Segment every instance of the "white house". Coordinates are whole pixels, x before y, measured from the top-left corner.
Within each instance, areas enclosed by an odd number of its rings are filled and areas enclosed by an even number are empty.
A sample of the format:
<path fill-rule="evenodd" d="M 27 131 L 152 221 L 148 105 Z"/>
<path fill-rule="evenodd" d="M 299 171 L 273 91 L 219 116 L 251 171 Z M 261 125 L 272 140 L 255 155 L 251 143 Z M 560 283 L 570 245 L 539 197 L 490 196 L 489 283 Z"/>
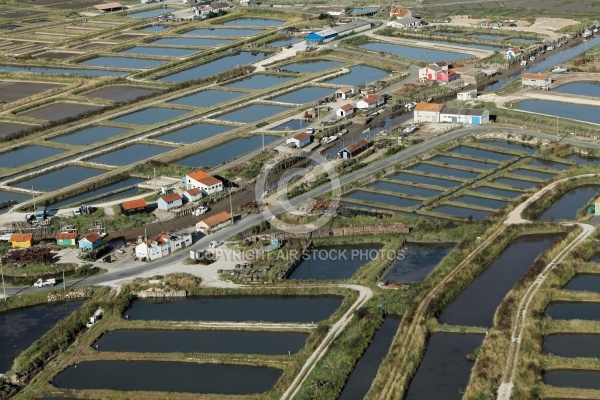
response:
<path fill-rule="evenodd" d="M 256 6 L 256 0 L 240 0 L 239 2 L 240 6 L 245 7 L 249 7 Z"/>
<path fill-rule="evenodd" d="M 429 103 L 418 103 L 414 108 L 414 122 L 440 122 L 440 113 L 443 107 L 443 104 Z"/>
<path fill-rule="evenodd" d="M 157 205 L 158 209 L 164 210 L 166 211 L 170 210 L 174 208 L 181 207 L 183 204 L 183 199 L 180 193 L 172 193 L 162 197 L 157 200 Z"/>
<path fill-rule="evenodd" d="M 457 93 L 457 100 L 466 101 L 471 100 L 477 98 L 477 90 L 475 89 L 471 89 L 473 90 L 469 90 Z"/>
<path fill-rule="evenodd" d="M 209 174 L 201 170 L 195 172 L 187 175 L 183 179 L 183 185 L 186 190 L 197 188 L 201 189 L 204 195 L 208 195 L 222 191 L 223 191 L 223 184 L 220 180 L 215 178 Z"/>
<path fill-rule="evenodd" d="M 328 16 L 329 15 L 334 16 L 339 16 L 347 14 L 345 8 L 338 7 L 334 7 L 327 11 Z"/>
<path fill-rule="evenodd" d="M 537 88 L 541 88 L 548 87 L 552 84 L 551 76 L 547 74 L 534 74 L 526 73 L 522 75 L 522 86 L 531 86 Z"/>
<path fill-rule="evenodd" d="M 292 145 L 296 147 L 297 148 L 301 148 L 307 146 L 309 143 L 310 145 L 311 137 L 308 133 L 304 132 L 299 132 L 301 133 L 297 133 L 290 138 L 289 137 L 286 141 L 286 145 L 291 147 Z"/>
<path fill-rule="evenodd" d="M 361 109 L 374 109 L 384 104 L 385 100 L 381 95 L 377 94 L 368 94 L 363 96 L 363 99 L 357 102 L 356 108 Z"/>
<path fill-rule="evenodd" d="M 180 249 L 192 245 L 192 235 L 187 233 L 177 236 L 162 232 L 162 233 L 154 237 L 147 239 L 142 243 L 136 246 L 135 251 L 136 257 L 150 261 L 167 256 L 172 253 Z"/>
<path fill-rule="evenodd" d="M 478 125 L 484 124 L 489 122 L 489 111 L 482 109 L 466 109 L 448 108 L 444 107 L 440 114 L 440 122 L 459 123 L 463 124 Z"/>
<path fill-rule="evenodd" d="M 336 116 L 341 117 L 348 117 L 354 114 L 354 107 L 350 104 L 345 104 L 337 109 L 336 112 Z"/>
<path fill-rule="evenodd" d="M 390 9 L 390 18 L 395 17 L 398 19 L 408 17 L 413 17 L 412 13 L 408 8 L 404 8 L 392 5 Z"/>
<path fill-rule="evenodd" d="M 345 99 L 347 99 L 358 93 L 358 87 L 354 86 L 352 87 L 346 86 L 348 87 L 343 87 L 337 90 L 336 90 L 335 94 L 336 98 Z"/>
<path fill-rule="evenodd" d="M 232 223 L 232 216 L 225 211 L 217 214 L 199 222 L 196 225 L 196 231 L 201 232 L 207 235 L 215 231 Z"/>
<path fill-rule="evenodd" d="M 199 200 L 203 198 L 202 190 L 199 188 L 194 188 L 183 192 L 183 196 L 187 203 L 188 202 L 194 202 Z"/>
<path fill-rule="evenodd" d="M 522 55 L 522 51 L 520 47 L 515 47 L 508 49 L 505 53 L 505 54 L 504 58 L 508 60 Z"/>
<path fill-rule="evenodd" d="M 417 18 L 410 16 L 412 17 L 404 17 L 391 21 L 387 23 L 387 26 L 390 27 L 398 29 L 407 29 L 416 28 L 420 26 L 421 24 L 421 20 Z"/>

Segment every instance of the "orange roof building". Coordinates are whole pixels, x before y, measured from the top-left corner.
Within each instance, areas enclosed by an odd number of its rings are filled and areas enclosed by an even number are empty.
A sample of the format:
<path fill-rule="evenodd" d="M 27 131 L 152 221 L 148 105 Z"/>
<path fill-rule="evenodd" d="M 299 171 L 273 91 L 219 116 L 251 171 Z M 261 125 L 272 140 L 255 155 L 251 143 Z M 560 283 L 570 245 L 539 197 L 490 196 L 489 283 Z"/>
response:
<path fill-rule="evenodd" d="M 522 75 L 522 80 L 521 82 L 523 86 L 530 86 L 538 88 L 548 87 L 552 84 L 552 80 L 550 75 L 546 74 L 536 74 L 526 73 Z"/>
<path fill-rule="evenodd" d="M 109 12 L 113 11 L 117 11 L 123 9 L 123 7 L 120 3 L 116 2 L 108 2 L 110 3 L 106 3 L 95 5 L 93 7 L 101 11 Z"/>
<path fill-rule="evenodd" d="M 390 17 L 395 17 L 399 19 L 402 18 L 408 17 L 412 17 L 412 12 L 407 8 L 400 7 L 392 5 L 390 11 Z"/>
<path fill-rule="evenodd" d="M 418 103 L 414 108 L 414 121 L 419 123 L 424 122 L 440 122 L 440 114 L 444 106 L 443 104 L 431 103 Z"/>
<path fill-rule="evenodd" d="M 222 191 L 224 189 L 222 181 L 205 172 L 201 170 L 199 170 L 184 176 L 184 185 L 187 190 L 198 188 L 202 190 L 203 194 L 211 194 Z"/>
<path fill-rule="evenodd" d="M 125 201 L 120 204 L 121 210 L 123 214 L 130 214 L 138 212 L 142 212 L 146 210 L 147 205 L 146 201 L 143 199 L 134 199 L 136 200 Z"/>
<path fill-rule="evenodd" d="M 13 233 L 11 236 L 11 241 L 12 247 L 19 248 L 27 248 L 32 246 L 32 234 L 28 233 Z"/>
<path fill-rule="evenodd" d="M 224 210 L 222 212 L 207 218 L 201 221 L 196 224 L 196 230 L 205 234 L 206 235 L 232 223 L 232 216 Z"/>

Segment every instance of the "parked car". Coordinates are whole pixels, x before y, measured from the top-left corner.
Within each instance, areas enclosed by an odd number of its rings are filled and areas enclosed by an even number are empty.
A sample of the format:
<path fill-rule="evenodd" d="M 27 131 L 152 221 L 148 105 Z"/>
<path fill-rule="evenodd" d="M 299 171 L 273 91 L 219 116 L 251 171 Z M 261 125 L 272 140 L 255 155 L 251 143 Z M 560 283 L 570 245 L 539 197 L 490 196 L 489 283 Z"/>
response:
<path fill-rule="evenodd" d="M 209 209 L 208 207 L 201 207 L 193 211 L 193 215 L 195 216 L 199 216 L 206 213 Z"/>
<path fill-rule="evenodd" d="M 40 278 L 34 283 L 34 287 L 38 288 L 50 286 L 55 286 L 56 284 L 56 280 L 52 278 L 53 279 L 50 279 L 44 280 Z"/>

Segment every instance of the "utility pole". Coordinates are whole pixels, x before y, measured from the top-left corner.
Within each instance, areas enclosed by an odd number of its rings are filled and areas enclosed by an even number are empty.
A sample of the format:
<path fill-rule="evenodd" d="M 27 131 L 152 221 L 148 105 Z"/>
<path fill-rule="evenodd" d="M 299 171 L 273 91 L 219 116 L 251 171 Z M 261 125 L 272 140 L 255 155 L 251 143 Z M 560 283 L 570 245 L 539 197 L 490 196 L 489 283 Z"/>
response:
<path fill-rule="evenodd" d="M 0 274 L 2 279 L 2 283 L 4 298 L 5 301 L 7 301 L 6 291 L 5 287 L 5 283 L 3 273 L 2 255 L 0 253 Z"/>
<path fill-rule="evenodd" d="M 229 186 L 229 197 L 230 207 L 231 223 L 234 224 L 233 213 L 232 200 L 231 187 L 231 183 Z"/>

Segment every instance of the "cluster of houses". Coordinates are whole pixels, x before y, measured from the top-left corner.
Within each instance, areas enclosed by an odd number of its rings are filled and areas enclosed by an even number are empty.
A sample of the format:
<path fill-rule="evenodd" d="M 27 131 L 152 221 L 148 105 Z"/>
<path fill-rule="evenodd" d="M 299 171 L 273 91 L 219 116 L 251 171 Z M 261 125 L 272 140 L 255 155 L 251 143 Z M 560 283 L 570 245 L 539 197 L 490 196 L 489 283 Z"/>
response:
<path fill-rule="evenodd" d="M 417 28 L 422 25 L 421 19 L 414 17 L 411 11 L 407 8 L 400 7 L 392 5 L 389 13 L 391 21 L 387 23 L 387 26 L 400 29 L 413 29 Z"/>
<path fill-rule="evenodd" d="M 56 245 L 61 246 L 69 246 L 73 247 L 77 246 L 82 251 L 92 250 L 102 245 L 102 237 L 98 232 L 93 232 L 78 240 L 78 232 L 62 232 L 55 235 Z M 33 235 L 30 233 L 13 233 L 10 238 L 11 244 L 13 248 L 29 248 L 33 246 Z"/>
<path fill-rule="evenodd" d="M 444 61 L 439 61 L 419 69 L 419 78 L 423 80 L 445 82 L 451 82 L 455 80 L 459 77 L 453 69 L 450 69 L 450 64 Z"/>
<path fill-rule="evenodd" d="M 163 232 L 153 237 L 147 238 L 135 247 L 135 253 L 136 257 L 142 260 L 150 261 L 167 256 L 174 252 L 184 248 L 192 244 L 192 235 L 187 233 L 180 235 L 175 235 Z"/>
<path fill-rule="evenodd" d="M 204 196 L 213 194 L 224 190 L 224 186 L 222 181 L 201 170 L 185 175 L 181 180 L 181 185 L 185 190 L 181 193 L 168 193 L 164 195 L 157 200 L 157 208 L 161 210 L 168 211 L 177 208 L 182 207 L 184 203 L 193 203 L 203 198 Z M 133 199 L 135 200 L 123 201 L 120 205 L 122 214 L 129 215 L 141 212 L 145 212 L 147 208 L 147 202 L 143 199 Z"/>
<path fill-rule="evenodd" d="M 226 11 L 233 8 L 233 5 L 227 2 L 214 2 L 210 3 L 193 7 L 194 14 L 198 17 L 203 19 L 208 17 L 210 13 L 216 14 L 222 11 Z M 194 0 L 189 0 L 192 1 L 192 5 Z"/>
<path fill-rule="evenodd" d="M 453 108 L 447 107 L 443 104 L 429 103 L 418 103 L 414 108 L 414 122 L 418 123 L 429 122 L 444 122 L 477 125 L 483 124 L 489 122 L 489 111 L 484 109 Z"/>

